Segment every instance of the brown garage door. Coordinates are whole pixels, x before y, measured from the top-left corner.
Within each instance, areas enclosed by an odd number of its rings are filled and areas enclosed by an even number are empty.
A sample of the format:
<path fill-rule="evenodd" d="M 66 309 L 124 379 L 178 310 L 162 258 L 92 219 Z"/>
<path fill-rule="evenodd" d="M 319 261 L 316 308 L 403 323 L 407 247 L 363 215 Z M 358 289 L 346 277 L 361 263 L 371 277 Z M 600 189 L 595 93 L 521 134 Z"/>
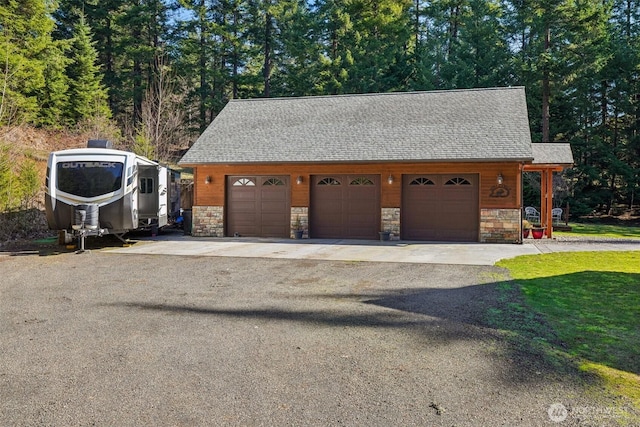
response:
<path fill-rule="evenodd" d="M 332 238 L 373 239 L 377 238 L 380 227 L 380 179 L 378 175 L 318 175 L 311 178 L 310 236 L 314 238 Z"/>
<path fill-rule="evenodd" d="M 401 219 L 402 238 L 408 240 L 463 241 L 478 241 L 479 226 L 478 175 L 467 174 L 459 175 L 403 175 L 403 185 Z"/>
<path fill-rule="evenodd" d="M 290 188 L 288 176 L 229 176 L 227 182 L 226 236 L 231 236 L 235 235 L 257 237 L 290 237 Z"/>

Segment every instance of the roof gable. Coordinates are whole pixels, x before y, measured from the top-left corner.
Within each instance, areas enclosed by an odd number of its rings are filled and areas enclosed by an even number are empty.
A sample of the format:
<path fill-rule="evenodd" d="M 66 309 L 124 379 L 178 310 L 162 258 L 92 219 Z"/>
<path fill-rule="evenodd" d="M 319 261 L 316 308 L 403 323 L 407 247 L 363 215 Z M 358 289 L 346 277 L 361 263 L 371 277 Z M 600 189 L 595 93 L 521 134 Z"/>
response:
<path fill-rule="evenodd" d="M 509 160 L 527 161 L 533 159 L 524 88 L 504 88 L 353 95 L 237 100 L 231 100 L 182 158 L 180 164 L 224 163 L 309 162 L 432 161 L 486 161 Z"/>

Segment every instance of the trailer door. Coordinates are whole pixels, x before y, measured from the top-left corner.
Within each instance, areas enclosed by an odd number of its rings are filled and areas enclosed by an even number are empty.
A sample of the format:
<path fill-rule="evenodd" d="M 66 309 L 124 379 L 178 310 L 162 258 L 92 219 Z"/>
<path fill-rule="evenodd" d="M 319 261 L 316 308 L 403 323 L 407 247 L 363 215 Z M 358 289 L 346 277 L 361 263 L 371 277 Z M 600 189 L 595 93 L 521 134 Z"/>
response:
<path fill-rule="evenodd" d="M 139 217 L 141 225 L 147 225 L 152 223 L 150 222 L 158 217 L 159 207 L 159 200 L 158 193 L 159 183 L 157 166 L 153 165 L 139 165 L 138 188 Z"/>
<path fill-rule="evenodd" d="M 168 216 L 169 194 L 169 176 L 167 167 L 160 166 L 159 165 L 157 169 L 158 173 L 158 179 L 159 183 L 158 188 L 158 225 L 161 227 L 168 223 Z"/>

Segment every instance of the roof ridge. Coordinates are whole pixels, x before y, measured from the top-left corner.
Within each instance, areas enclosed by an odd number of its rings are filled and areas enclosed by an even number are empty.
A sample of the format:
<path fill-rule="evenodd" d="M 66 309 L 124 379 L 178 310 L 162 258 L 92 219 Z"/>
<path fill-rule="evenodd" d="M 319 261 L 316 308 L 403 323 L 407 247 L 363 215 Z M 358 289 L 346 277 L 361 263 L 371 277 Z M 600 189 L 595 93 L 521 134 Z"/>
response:
<path fill-rule="evenodd" d="M 229 100 L 229 103 L 234 102 L 253 102 L 276 101 L 281 101 L 313 99 L 322 99 L 360 97 L 390 96 L 405 95 L 419 95 L 445 93 L 449 94 L 453 92 L 459 92 L 457 93 L 468 92 L 493 91 L 521 89 L 525 89 L 525 86 L 508 86 L 504 87 L 472 88 L 448 89 L 403 91 L 361 93 L 345 94 L 325 95 L 288 96 L 267 98 L 260 97 L 252 98 L 238 98 Z"/>

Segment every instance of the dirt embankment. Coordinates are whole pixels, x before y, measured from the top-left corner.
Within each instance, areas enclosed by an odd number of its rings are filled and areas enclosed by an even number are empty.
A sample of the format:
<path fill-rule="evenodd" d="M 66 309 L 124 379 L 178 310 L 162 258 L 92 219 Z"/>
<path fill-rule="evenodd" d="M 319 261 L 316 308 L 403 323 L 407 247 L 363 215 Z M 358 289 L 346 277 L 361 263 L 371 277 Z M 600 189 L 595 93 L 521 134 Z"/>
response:
<path fill-rule="evenodd" d="M 14 177 L 18 175 L 20 168 L 28 159 L 35 162 L 41 187 L 35 198 L 18 203 L 14 202 L 4 206 L 0 206 L 0 248 L 18 244 L 22 241 L 35 239 L 51 235 L 52 231 L 48 230 L 44 213 L 44 188 L 47 160 L 50 152 L 64 149 L 84 147 L 91 134 L 87 132 L 72 132 L 65 130 L 55 130 L 39 129 L 25 126 L 11 127 L 0 127 L 0 148 L 4 150 L 5 157 Z"/>
<path fill-rule="evenodd" d="M 19 163 L 24 159 L 31 159 L 35 161 L 40 165 L 42 164 L 46 167 L 47 158 L 50 152 L 60 150 L 72 148 L 78 148 L 86 146 L 86 142 L 90 137 L 88 132 L 72 132 L 65 130 L 55 130 L 39 129 L 31 127 L 21 126 L 17 127 L 0 127 L 0 144 L 6 145 L 13 159 Z"/>

